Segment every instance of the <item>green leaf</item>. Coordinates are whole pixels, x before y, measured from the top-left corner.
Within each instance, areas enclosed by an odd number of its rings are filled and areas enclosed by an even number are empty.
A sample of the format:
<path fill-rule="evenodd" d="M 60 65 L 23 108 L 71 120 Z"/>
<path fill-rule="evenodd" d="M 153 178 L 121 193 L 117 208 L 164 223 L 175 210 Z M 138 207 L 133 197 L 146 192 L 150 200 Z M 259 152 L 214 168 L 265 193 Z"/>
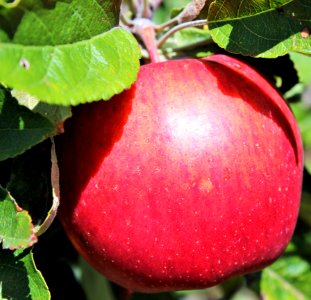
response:
<path fill-rule="evenodd" d="M 0 87 L 0 160 L 4 160 L 22 153 L 34 145 L 44 140 L 48 137 L 54 135 L 55 131 L 55 128 L 51 122 L 39 114 L 31 112 L 30 110 L 25 107 L 18 105 L 16 100 L 11 97 L 9 93 L 4 90 Z"/>
<path fill-rule="evenodd" d="M 106 100 L 128 88 L 136 79 L 139 68 L 140 51 L 136 39 L 127 31 L 121 28 L 116 28 L 87 40 L 69 45 L 51 46 L 25 46 L 10 44 L 0 44 L 0 81 L 6 85 L 17 90 L 25 91 L 41 100 L 52 104 L 73 105 L 102 99 Z"/>
<path fill-rule="evenodd" d="M 3 6 L 7 8 L 12 8 L 17 6 L 21 0 L 11 0 L 13 1 L 5 0 L 0 0 L 0 6 Z M 1 293 L 0 295 L 1 297 Z"/>
<path fill-rule="evenodd" d="M 271 266 L 265 269 L 262 274 L 261 285 L 261 293 L 264 299 L 269 300 L 304 300 L 311 299 L 311 268 L 309 263 L 305 260 L 298 256 L 287 256 L 285 255 Z"/>
<path fill-rule="evenodd" d="M 36 113 L 40 114 L 49 120 L 54 126 L 58 126 L 68 118 L 71 117 L 71 108 L 69 107 L 44 103 L 35 97 L 27 93 L 20 91 L 12 90 L 11 93 L 14 98 L 16 98 L 19 104 L 25 106 L 29 109 Z"/>
<path fill-rule="evenodd" d="M 291 107 L 298 122 L 298 123 L 302 137 L 305 153 L 305 157 L 304 161 L 305 165 L 309 172 L 311 171 L 311 117 L 310 119 L 311 110 L 310 105 L 304 102 L 299 102 L 291 104 Z"/>
<path fill-rule="evenodd" d="M 6 10 L 0 14 L 0 23 L 2 28 L 12 37 L 11 41 L 16 44 L 29 45 L 55 45 L 68 44 L 87 39 L 100 34 L 111 29 L 118 24 L 119 7 L 115 0 L 61 0 L 63 1 L 50 0 L 48 4 L 42 0 L 37 1 L 29 0 L 24 0 L 14 9 Z"/>
<path fill-rule="evenodd" d="M 18 250 L 13 252 L 9 250 L 0 250 L 0 281 L 2 288 L 2 295 L 3 299 L 12 300 L 24 300 L 28 299 L 37 300 L 48 300 L 51 298 L 46 284 L 41 274 L 37 269 L 34 262 L 32 253 L 30 249 L 22 250 L 24 251 Z"/>
<path fill-rule="evenodd" d="M 32 246 L 37 240 L 37 238 L 34 233 L 31 218 L 28 213 L 17 206 L 13 199 L 4 189 L 0 187 L 0 221 L 1 219 L 0 228 L 0 241 L 2 241 L 2 245 L 3 249 L 11 249 L 24 248 Z"/>
<path fill-rule="evenodd" d="M 208 14 L 209 27 L 214 41 L 221 47 L 230 52 L 259 57 L 270 58 L 274 58 L 292 51 L 304 53 L 310 53 L 311 45 L 311 38 L 308 34 L 311 28 L 311 5 L 310 0 L 288 0 L 270 1 L 258 0 L 246 1 L 238 0 L 234 1 L 224 0 L 217 0 L 210 3 Z"/>
<path fill-rule="evenodd" d="M 297 70 L 299 77 L 300 82 L 304 84 L 305 85 L 309 85 L 311 82 L 311 56 L 309 56 L 297 53 L 290 53 L 290 57 L 291 59 L 294 63 L 294 65 Z"/>
<path fill-rule="evenodd" d="M 235 0 L 231 1 L 227 0 L 217 0 L 212 2 L 210 6 L 209 13 L 213 17 L 213 21 L 221 21 L 239 19 L 250 17 L 260 14 L 269 12 L 279 8 L 284 5 L 294 1 L 292 0 L 276 0 L 272 1 L 260 0 L 248 0 L 250 1 Z"/>
<path fill-rule="evenodd" d="M 291 53 L 290 56 L 297 70 L 300 80 L 300 84 L 296 85 L 292 91 L 290 91 L 290 96 L 297 98 L 302 101 L 291 104 L 291 107 L 298 122 L 301 133 L 304 146 L 305 154 L 304 160 L 305 166 L 310 173 L 311 171 L 311 120 L 310 116 L 311 112 L 310 102 L 311 88 L 311 57 L 304 55 L 296 53 Z"/>
<path fill-rule="evenodd" d="M 179 31 L 170 39 L 165 43 L 165 48 L 181 49 L 186 48 L 191 48 L 208 42 L 211 38 L 209 31 L 204 29 L 192 28 L 188 28 Z"/>
<path fill-rule="evenodd" d="M 15 8 L 0 11 L 0 41 L 4 42 L 0 46 L 0 80 L 3 84 L 20 92 L 27 93 L 41 101 L 52 104 L 75 105 L 96 100 L 107 99 L 127 88 L 135 81 L 139 68 L 140 51 L 137 42 L 130 33 L 120 28 L 113 29 L 119 21 L 120 0 L 82 0 L 42 1 L 24 0 Z"/>
<path fill-rule="evenodd" d="M 87 296 L 87 300 L 96 300 L 100 299 L 111 300 L 115 300 L 115 296 L 114 298 L 111 288 L 108 281 L 100 274 L 80 257 L 79 266 L 80 264 L 82 276 L 81 277 L 81 284 Z"/>

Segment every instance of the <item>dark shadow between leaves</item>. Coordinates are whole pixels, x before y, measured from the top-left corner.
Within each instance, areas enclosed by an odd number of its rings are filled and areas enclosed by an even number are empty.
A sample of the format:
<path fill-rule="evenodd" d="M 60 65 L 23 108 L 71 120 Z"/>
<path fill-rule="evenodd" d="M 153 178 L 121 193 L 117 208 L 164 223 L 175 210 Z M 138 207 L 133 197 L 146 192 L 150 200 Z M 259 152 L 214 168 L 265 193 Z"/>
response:
<path fill-rule="evenodd" d="M 68 239 L 61 226 L 57 218 L 46 233 L 40 237 L 40 241 L 33 249 L 34 258 L 36 262 L 36 265 L 42 274 L 45 280 L 51 294 L 51 299 L 60 300 L 68 300 L 72 299 L 77 300 L 87 300 L 86 296 L 82 288 L 80 283 L 74 274 L 74 268 L 79 270 L 78 259 L 78 254 Z"/>
<path fill-rule="evenodd" d="M 30 293 L 29 283 L 27 270 L 24 263 L 20 260 L 24 257 L 29 254 L 30 250 L 31 249 L 27 249 L 17 256 L 14 256 L 13 251 L 9 250 L 4 250 L 0 248 L 0 281 L 2 284 L 2 295 L 3 299 L 9 299 L 30 300 L 32 299 Z"/>
<path fill-rule="evenodd" d="M 21 207 L 29 212 L 31 216 L 33 224 L 40 224 L 47 214 L 52 204 L 51 179 L 50 180 L 51 166 L 50 150 L 51 146 L 50 140 L 46 140 L 28 150 L 24 153 L 12 159 L 11 169 L 10 171 L 11 178 L 7 185 L 7 188 L 13 197 Z"/>

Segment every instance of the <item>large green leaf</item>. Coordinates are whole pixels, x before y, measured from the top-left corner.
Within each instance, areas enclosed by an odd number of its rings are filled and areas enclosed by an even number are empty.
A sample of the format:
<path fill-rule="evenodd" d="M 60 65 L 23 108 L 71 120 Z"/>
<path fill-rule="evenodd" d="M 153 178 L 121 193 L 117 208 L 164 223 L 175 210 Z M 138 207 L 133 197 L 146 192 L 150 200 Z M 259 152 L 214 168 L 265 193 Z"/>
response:
<path fill-rule="evenodd" d="M 271 266 L 265 269 L 262 274 L 261 285 L 261 293 L 266 300 L 306 300 L 311 299 L 311 268 L 309 263 L 305 260 L 298 256 L 284 256 Z"/>
<path fill-rule="evenodd" d="M 128 87 L 135 81 L 139 68 L 139 62 L 140 52 L 137 42 L 131 34 L 122 28 L 115 28 L 110 31 L 94 37 L 88 40 L 68 45 L 53 46 L 24 46 L 12 44 L 0 44 L 0 82 L 10 87 L 27 92 L 43 101 L 54 104 L 73 105 L 102 99 L 106 100 Z"/>
<path fill-rule="evenodd" d="M 37 241 L 37 239 L 34 233 L 32 224 L 31 219 L 27 211 L 24 211 L 16 205 L 13 198 L 3 189 L 0 186 L 0 242 L 2 242 L 2 248 L 6 249 L 11 248 L 9 249 L 25 248 L 33 245 L 33 243 Z"/>
<path fill-rule="evenodd" d="M 34 145 L 46 139 L 46 138 L 55 134 L 55 128 L 51 122 L 40 114 L 31 111 L 25 107 L 18 105 L 16 100 L 11 97 L 9 93 L 0 87 L 0 160 L 4 160 L 22 153 Z"/>
<path fill-rule="evenodd" d="M 276 0 L 272 1 L 262 0 L 251 0 L 247 1 L 239 0 L 217 0 L 212 2 L 210 6 L 209 11 L 210 16 L 213 16 L 213 21 L 223 21 L 227 20 L 231 21 L 235 19 L 240 19 L 250 17 L 278 9 L 282 6 L 288 4 L 294 0 Z"/>
<path fill-rule="evenodd" d="M 306 53 L 311 53 L 311 40 L 309 33 L 311 26 L 311 4 L 310 0 L 283 0 L 275 1 L 257 0 L 247 1 L 237 0 L 233 1 L 225 0 L 215 0 L 210 4 L 208 14 L 209 27 L 214 41 L 221 47 L 230 52 L 259 57 L 272 58 L 285 54 L 291 51 Z"/>
<path fill-rule="evenodd" d="M 10 37 L 11 42 L 24 45 L 55 45 L 68 44 L 87 39 L 109 30 L 118 24 L 119 6 L 116 0 L 62 0 L 58 1 L 54 0 L 47 1 L 39 0 L 22 0 L 14 9 L 4 10 L 0 11 L 0 28 Z"/>
<path fill-rule="evenodd" d="M 51 298 L 46 284 L 41 274 L 37 269 L 34 263 L 32 253 L 30 249 L 22 250 L 17 250 L 13 252 L 9 250 L 0 250 L 0 282 L 2 290 L 2 298 L 9 300 L 25 300 L 29 299 L 36 300 L 48 300 Z"/>
<path fill-rule="evenodd" d="M 50 104 L 75 105 L 96 100 L 107 99 L 127 88 L 135 81 L 139 68 L 140 49 L 136 40 L 129 32 L 121 28 L 117 28 L 120 4 L 119 0 L 82 0 L 42 1 L 25 0 L 13 9 L 0 9 L 0 83 L 28 94 Z"/>

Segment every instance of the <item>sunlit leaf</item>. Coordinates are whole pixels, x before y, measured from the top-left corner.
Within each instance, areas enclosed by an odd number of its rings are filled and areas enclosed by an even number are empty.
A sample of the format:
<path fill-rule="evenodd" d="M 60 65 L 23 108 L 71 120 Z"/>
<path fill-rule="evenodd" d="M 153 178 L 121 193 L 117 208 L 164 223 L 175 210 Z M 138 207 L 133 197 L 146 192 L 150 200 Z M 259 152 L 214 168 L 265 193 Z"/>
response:
<path fill-rule="evenodd" d="M 261 293 L 265 300 L 304 300 L 311 299 L 311 287 L 310 283 L 311 279 L 311 268 L 309 262 L 297 256 L 284 256 L 272 265 L 272 266 L 265 269 L 262 274 L 261 285 Z"/>
<path fill-rule="evenodd" d="M 12 44 L 1 44 L 0 49 L 0 81 L 8 86 L 28 93 L 43 101 L 54 104 L 73 105 L 102 99 L 106 100 L 128 87 L 135 81 L 139 68 L 140 51 L 137 43 L 133 36 L 124 29 L 117 28 L 108 32 L 84 41 L 69 45 L 51 46 L 24 46 Z"/>
<path fill-rule="evenodd" d="M 11 249 L 24 248 L 32 246 L 37 240 L 33 230 L 33 226 L 28 212 L 23 210 L 17 206 L 13 199 L 4 189 L 0 187 L 0 240 L 2 243 L 2 248 L 6 249 L 10 248 Z"/>

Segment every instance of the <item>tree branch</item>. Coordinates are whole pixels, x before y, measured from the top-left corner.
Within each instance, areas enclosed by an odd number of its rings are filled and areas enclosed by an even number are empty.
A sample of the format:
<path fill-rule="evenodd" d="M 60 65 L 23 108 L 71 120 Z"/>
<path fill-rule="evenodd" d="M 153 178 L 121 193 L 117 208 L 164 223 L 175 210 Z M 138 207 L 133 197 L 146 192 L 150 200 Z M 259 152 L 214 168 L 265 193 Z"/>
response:
<path fill-rule="evenodd" d="M 194 20 L 199 14 L 205 5 L 206 1 L 207 0 L 192 0 L 191 2 L 186 5 L 186 6 L 177 16 L 166 22 L 157 26 L 156 27 L 156 32 L 160 32 L 164 30 L 169 27 L 186 22 L 188 22 Z"/>
<path fill-rule="evenodd" d="M 157 45 L 158 48 L 161 48 L 164 43 L 165 43 L 167 39 L 177 32 L 183 29 L 191 27 L 198 27 L 202 26 L 207 25 L 207 20 L 195 20 L 197 21 L 192 21 L 180 24 L 172 28 L 167 32 L 158 40 Z"/>

